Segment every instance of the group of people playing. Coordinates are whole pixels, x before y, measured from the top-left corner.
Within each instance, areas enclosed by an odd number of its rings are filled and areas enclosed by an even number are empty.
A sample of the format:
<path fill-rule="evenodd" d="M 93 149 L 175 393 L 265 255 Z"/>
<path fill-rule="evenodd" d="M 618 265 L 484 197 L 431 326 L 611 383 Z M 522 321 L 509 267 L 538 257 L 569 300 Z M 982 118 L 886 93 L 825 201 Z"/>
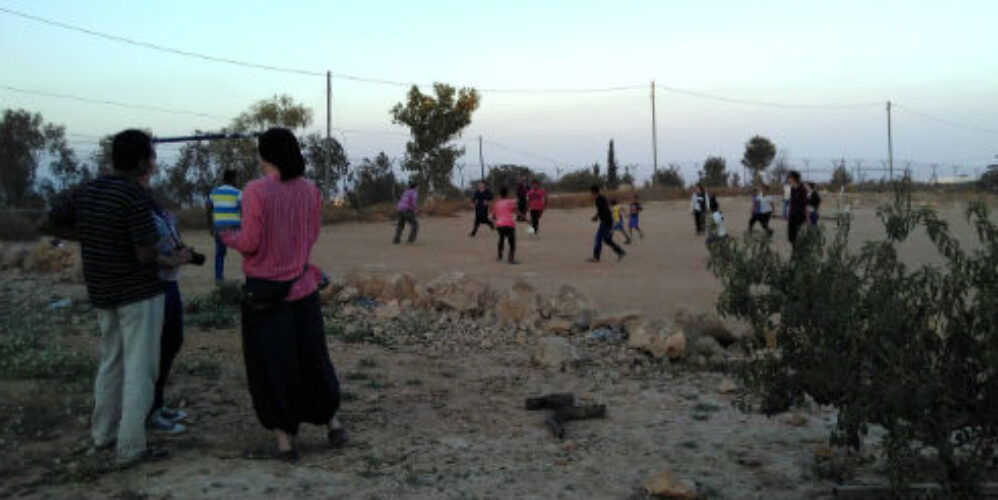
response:
<path fill-rule="evenodd" d="M 136 129 L 117 133 L 112 142 L 112 172 L 62 194 L 53 206 L 42 229 L 52 235 L 80 241 L 84 278 L 90 301 L 96 309 L 100 335 L 100 361 L 95 383 L 91 435 L 94 450 L 115 448 L 117 463 L 123 467 L 168 456 L 169 451 L 148 446 L 147 430 L 179 433 L 188 414 L 164 406 L 164 390 L 173 362 L 183 342 L 183 304 L 177 281 L 181 265 L 204 263 L 205 258 L 183 243 L 173 216 L 156 201 L 149 182 L 156 171 L 156 155 L 150 135 Z M 248 183 L 241 193 L 235 186 L 235 172 L 225 173 L 225 184 L 209 194 L 211 224 L 216 240 L 216 279 L 222 279 L 225 247 L 231 247 L 243 255 L 242 345 L 249 392 L 255 412 L 262 426 L 275 434 L 277 455 L 284 460 L 297 460 L 295 441 L 301 422 L 324 426 L 330 446 L 342 446 L 349 436 L 339 416 L 340 386 L 327 350 L 318 292 L 324 273 L 309 262 L 321 225 L 321 194 L 314 184 L 302 177 L 305 165 L 296 136 L 285 128 L 272 128 L 258 138 L 261 177 Z"/>
<path fill-rule="evenodd" d="M 784 205 L 783 216 L 788 222 L 788 239 L 792 245 L 796 242 L 801 227 L 808 223 L 813 226 L 817 225 L 820 218 L 819 212 L 821 197 L 814 182 L 802 182 L 800 172 L 790 171 L 787 176 L 784 191 Z M 696 234 L 701 235 L 707 232 L 707 243 L 728 237 L 724 225 L 724 218 L 716 198 L 708 193 L 704 186 L 699 183 L 694 186 L 689 209 L 693 215 Z M 748 225 L 748 231 L 752 232 L 757 222 L 770 237 L 775 232 L 768 226 L 776 208 L 765 184 L 760 184 L 753 188 L 751 214 Z M 706 218 L 709 213 L 709 225 Z"/>

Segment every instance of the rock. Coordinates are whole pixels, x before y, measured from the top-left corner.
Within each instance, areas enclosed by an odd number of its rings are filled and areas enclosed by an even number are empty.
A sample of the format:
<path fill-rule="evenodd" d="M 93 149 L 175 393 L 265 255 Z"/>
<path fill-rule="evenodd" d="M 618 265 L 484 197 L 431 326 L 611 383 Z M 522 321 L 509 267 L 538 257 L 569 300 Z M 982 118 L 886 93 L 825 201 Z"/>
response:
<path fill-rule="evenodd" d="M 660 326 L 647 323 L 637 323 L 632 326 L 628 332 L 628 347 L 649 353 L 656 358 L 662 358 L 677 359 L 682 357 L 685 351 L 686 339 L 683 331 L 677 331 L 665 325 Z"/>
<path fill-rule="evenodd" d="M 697 488 L 694 482 L 688 480 L 676 479 L 670 470 L 665 470 L 651 479 L 645 485 L 645 489 L 647 493 L 664 498 L 683 500 L 693 500 L 697 498 Z"/>
<path fill-rule="evenodd" d="M 593 330 L 589 333 L 589 338 L 595 340 L 611 343 L 617 343 L 622 342 L 625 338 L 624 333 L 617 329 L 606 327 L 600 327 Z"/>
<path fill-rule="evenodd" d="M 346 287 L 344 280 L 330 277 L 330 282 L 320 293 L 320 301 L 323 303 L 328 303 L 334 301 L 338 294 Z"/>
<path fill-rule="evenodd" d="M 578 359 L 578 355 L 576 349 L 566 338 L 549 336 L 540 338 L 537 343 L 536 349 L 532 357 L 533 362 L 543 367 L 549 368 L 562 369 L 565 365 Z"/>
<path fill-rule="evenodd" d="M 565 284 L 560 287 L 557 292 L 549 301 L 547 307 L 550 307 L 549 315 L 554 318 L 566 319 L 573 322 L 575 327 L 582 330 L 589 328 L 592 320 L 595 315 L 591 299 L 586 295 L 573 286 Z"/>
<path fill-rule="evenodd" d="M 689 336 L 694 337 L 703 336 L 713 338 L 721 347 L 726 347 L 737 342 L 740 338 L 714 313 L 704 312 L 697 314 L 691 313 L 688 309 L 682 308 L 676 312 L 674 317 L 676 324 L 682 328 Z"/>
<path fill-rule="evenodd" d="M 460 272 L 452 272 L 441 276 L 427 283 L 426 290 L 432 307 L 439 310 L 449 310 L 457 312 L 463 315 L 473 316 L 480 315 L 486 310 L 494 306 L 495 300 L 494 293 L 487 285 Z"/>
<path fill-rule="evenodd" d="M 360 296 L 360 291 L 356 288 L 352 286 L 345 286 L 336 296 L 336 300 L 340 302 L 350 302 L 356 299 Z"/>
<path fill-rule="evenodd" d="M 381 296 L 383 301 L 398 300 L 400 303 L 407 300 L 411 301 L 415 301 L 419 298 L 416 288 L 416 282 L 413 276 L 407 273 L 399 273 L 391 276 L 385 283 Z"/>
<path fill-rule="evenodd" d="M 691 353 L 701 355 L 708 359 L 717 358 L 723 358 L 725 354 L 725 350 L 714 338 L 707 336 L 698 336 L 690 342 L 691 346 Z"/>
<path fill-rule="evenodd" d="M 376 318 L 383 321 L 395 319 L 401 315 L 401 308 L 398 300 L 393 299 L 387 303 L 376 308 L 374 313 Z"/>
<path fill-rule="evenodd" d="M 785 421 L 786 424 L 796 427 L 805 427 L 808 423 L 808 418 L 800 413 L 794 413 L 786 418 Z"/>
<path fill-rule="evenodd" d="M 547 322 L 544 328 L 547 332 L 557 335 L 566 335 L 571 333 L 573 329 L 573 323 L 567 320 L 555 318 L 557 319 L 552 319 Z"/>
<path fill-rule="evenodd" d="M 43 241 L 34 246 L 23 260 L 22 267 L 25 271 L 58 272 L 71 268 L 73 264 L 73 251 L 68 248 L 62 247 L 57 247 L 46 241 Z"/>
<path fill-rule="evenodd" d="M 777 348 L 777 333 L 773 330 L 767 330 L 764 334 L 764 338 L 766 347 L 772 349 Z"/>
<path fill-rule="evenodd" d="M 726 378 L 720 382 L 717 389 L 718 393 L 723 394 L 729 394 L 735 392 L 737 388 L 736 384 L 731 380 Z"/>
<path fill-rule="evenodd" d="M 381 298 L 385 290 L 386 283 L 384 277 L 372 274 L 361 278 L 358 289 L 362 297 L 374 299 Z"/>
<path fill-rule="evenodd" d="M 538 308 L 537 294 L 532 286 L 522 280 L 517 280 L 510 288 L 500 293 L 498 301 L 495 306 L 496 318 L 501 325 L 533 329 L 537 325 L 541 318 Z"/>
<path fill-rule="evenodd" d="M 16 269 L 21 268 L 29 253 L 29 249 L 23 246 L 15 244 L 4 248 L 3 253 L 1 265 L 3 269 Z"/>
<path fill-rule="evenodd" d="M 607 327 L 618 329 L 624 329 L 626 325 L 636 325 L 640 323 L 642 319 L 642 315 L 637 312 L 624 312 L 617 314 L 599 317 L 593 320 L 590 325 L 590 328 L 595 329 Z"/>

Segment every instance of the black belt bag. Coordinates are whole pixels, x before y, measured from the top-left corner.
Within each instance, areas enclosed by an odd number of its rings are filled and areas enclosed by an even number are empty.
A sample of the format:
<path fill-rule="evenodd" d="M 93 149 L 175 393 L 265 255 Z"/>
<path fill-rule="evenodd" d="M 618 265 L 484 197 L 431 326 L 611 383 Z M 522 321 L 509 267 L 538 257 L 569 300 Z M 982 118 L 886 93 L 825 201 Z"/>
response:
<path fill-rule="evenodd" d="M 304 275 L 305 269 L 301 274 L 292 280 L 286 281 L 276 281 L 247 277 L 242 289 L 242 302 L 244 306 L 251 310 L 258 312 L 270 311 L 279 307 L 284 303 L 294 283 Z"/>

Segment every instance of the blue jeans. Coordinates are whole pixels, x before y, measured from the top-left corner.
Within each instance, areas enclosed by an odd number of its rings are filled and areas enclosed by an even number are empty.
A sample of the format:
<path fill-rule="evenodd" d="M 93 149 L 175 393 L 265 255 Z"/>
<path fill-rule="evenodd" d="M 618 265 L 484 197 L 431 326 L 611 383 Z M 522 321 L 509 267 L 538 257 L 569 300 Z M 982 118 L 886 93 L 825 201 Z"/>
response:
<path fill-rule="evenodd" d="M 215 281 L 222 281 L 224 276 L 224 264 L 226 253 L 226 247 L 219 237 L 219 231 L 217 227 L 214 238 L 215 240 Z"/>
<path fill-rule="evenodd" d="M 611 224 L 605 224 L 601 223 L 598 227 L 594 240 L 593 257 L 596 261 L 600 259 L 602 250 L 602 246 L 604 242 L 617 254 L 620 255 L 623 251 L 617 244 L 613 242 L 612 237 L 613 230 Z"/>

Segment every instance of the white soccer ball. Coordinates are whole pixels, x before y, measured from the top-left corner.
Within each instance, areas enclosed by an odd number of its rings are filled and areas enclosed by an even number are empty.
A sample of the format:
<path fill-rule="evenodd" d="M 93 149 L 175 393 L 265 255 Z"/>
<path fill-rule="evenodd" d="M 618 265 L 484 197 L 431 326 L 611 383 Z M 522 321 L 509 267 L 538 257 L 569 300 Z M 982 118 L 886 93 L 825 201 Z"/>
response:
<path fill-rule="evenodd" d="M 533 227 L 532 226 L 528 226 L 527 231 L 527 233 L 531 235 L 535 234 L 535 231 Z"/>

